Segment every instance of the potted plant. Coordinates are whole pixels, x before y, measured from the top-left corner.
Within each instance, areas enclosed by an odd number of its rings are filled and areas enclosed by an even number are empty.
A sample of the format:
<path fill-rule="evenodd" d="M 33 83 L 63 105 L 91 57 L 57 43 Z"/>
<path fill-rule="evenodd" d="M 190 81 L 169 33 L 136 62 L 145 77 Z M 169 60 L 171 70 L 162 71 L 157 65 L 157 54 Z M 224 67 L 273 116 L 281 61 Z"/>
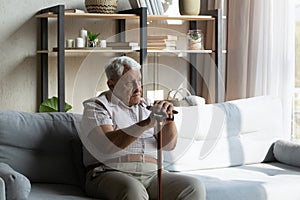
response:
<path fill-rule="evenodd" d="M 39 112 L 58 112 L 58 98 L 54 96 L 42 102 L 39 108 Z M 72 106 L 67 103 L 65 103 L 65 112 L 69 111 L 72 107 Z"/>
<path fill-rule="evenodd" d="M 88 32 L 89 46 L 90 47 L 96 47 L 97 39 L 100 34 L 101 33 L 93 33 L 89 31 Z"/>

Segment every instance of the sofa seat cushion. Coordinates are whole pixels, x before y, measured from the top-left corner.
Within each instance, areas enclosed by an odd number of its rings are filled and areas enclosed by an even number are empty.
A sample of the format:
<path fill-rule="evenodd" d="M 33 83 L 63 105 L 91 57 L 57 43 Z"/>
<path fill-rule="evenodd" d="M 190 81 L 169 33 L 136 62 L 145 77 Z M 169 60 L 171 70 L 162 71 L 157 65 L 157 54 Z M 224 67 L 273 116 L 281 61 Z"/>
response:
<path fill-rule="evenodd" d="M 269 163 L 251 164 L 242 166 L 216 169 L 180 172 L 189 175 L 199 178 L 206 187 L 207 200 L 249 200 L 280 200 L 284 199 L 293 200 L 299 200 L 300 198 L 299 188 L 300 182 L 300 168 L 290 166 L 276 162 Z"/>
<path fill-rule="evenodd" d="M 92 200 L 94 198 L 88 198 L 84 193 L 80 187 L 70 185 L 56 184 L 48 184 L 34 183 L 36 184 L 32 184 L 32 189 L 30 194 L 28 198 L 28 200 L 79 200 L 87 200 L 91 199 Z"/>

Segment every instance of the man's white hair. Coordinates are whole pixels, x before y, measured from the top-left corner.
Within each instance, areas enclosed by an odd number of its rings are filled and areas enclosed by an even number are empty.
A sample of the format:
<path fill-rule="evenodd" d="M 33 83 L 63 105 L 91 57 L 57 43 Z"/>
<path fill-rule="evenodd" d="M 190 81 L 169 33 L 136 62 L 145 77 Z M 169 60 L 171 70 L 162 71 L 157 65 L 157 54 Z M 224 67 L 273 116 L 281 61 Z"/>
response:
<path fill-rule="evenodd" d="M 141 69 L 141 65 L 136 61 L 134 59 L 127 56 L 123 56 L 119 57 L 116 57 L 111 59 L 108 63 L 105 68 L 105 72 L 108 80 L 116 80 L 120 78 L 123 74 L 124 70 L 124 67 L 126 67 L 133 70 L 139 70 Z"/>

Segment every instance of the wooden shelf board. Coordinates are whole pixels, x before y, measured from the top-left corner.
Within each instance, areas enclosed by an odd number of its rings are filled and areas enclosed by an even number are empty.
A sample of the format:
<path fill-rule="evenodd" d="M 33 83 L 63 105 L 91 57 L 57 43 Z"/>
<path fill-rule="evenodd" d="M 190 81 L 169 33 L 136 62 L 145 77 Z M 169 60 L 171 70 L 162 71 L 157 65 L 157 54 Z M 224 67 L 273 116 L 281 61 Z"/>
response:
<path fill-rule="evenodd" d="M 134 52 L 138 50 L 130 50 L 116 49 L 110 50 L 112 49 L 67 49 L 66 48 L 65 53 L 89 53 L 93 52 L 98 53 L 96 52 L 103 53 L 123 53 Z M 213 50 L 149 50 L 146 52 L 153 53 L 199 53 L 206 54 L 213 53 Z M 38 50 L 37 53 L 55 53 L 58 51 L 46 50 Z M 225 53 L 227 52 L 222 52 Z"/>
<path fill-rule="evenodd" d="M 50 51 L 46 50 L 37 50 L 37 53 L 50 53 Z"/>
<path fill-rule="evenodd" d="M 72 17 L 77 18 L 75 17 L 82 18 L 94 18 L 113 19 L 136 19 L 140 18 L 137 15 L 133 14 L 108 14 L 88 13 L 65 13 L 65 17 Z M 156 15 L 149 15 L 151 16 L 147 16 L 147 20 L 186 20 L 195 21 L 211 21 L 215 20 L 213 17 L 209 16 L 201 15 L 197 16 L 187 15 L 176 16 Z M 58 15 L 51 12 L 47 13 L 41 14 L 36 15 L 36 18 L 56 18 L 57 16 Z"/>
<path fill-rule="evenodd" d="M 208 54 L 214 52 L 211 50 L 149 50 L 146 52 L 153 53 L 199 53 Z"/>
<path fill-rule="evenodd" d="M 65 53 L 124 53 L 135 52 L 139 50 L 137 50 L 115 49 L 111 50 L 113 49 L 65 49 Z M 57 51 L 49 50 L 38 50 L 37 53 L 57 53 Z"/>
<path fill-rule="evenodd" d="M 207 21 L 211 21 L 215 20 L 214 18 L 210 16 L 200 15 L 199 16 L 195 15 L 196 16 L 190 15 L 186 15 L 174 16 L 158 15 L 151 15 L 146 18 L 149 20 L 181 20 L 198 21 L 202 21 L 200 20 Z"/>
<path fill-rule="evenodd" d="M 75 17 L 82 18 L 95 18 L 112 19 L 136 19 L 140 18 L 136 15 L 134 14 L 107 14 L 89 13 L 65 13 L 65 17 L 72 17 L 77 18 Z M 36 15 L 37 18 L 56 18 L 57 16 L 58 15 L 51 12 L 48 13 L 40 14 Z"/>

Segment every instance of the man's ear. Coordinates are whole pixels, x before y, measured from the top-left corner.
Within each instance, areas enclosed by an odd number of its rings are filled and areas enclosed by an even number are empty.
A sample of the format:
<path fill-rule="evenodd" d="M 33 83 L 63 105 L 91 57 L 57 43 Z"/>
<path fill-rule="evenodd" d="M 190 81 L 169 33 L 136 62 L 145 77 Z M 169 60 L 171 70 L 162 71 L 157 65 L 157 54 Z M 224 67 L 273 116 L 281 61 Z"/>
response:
<path fill-rule="evenodd" d="M 110 90 L 113 90 L 115 85 L 113 80 L 109 79 L 107 82 L 107 84 Z"/>

